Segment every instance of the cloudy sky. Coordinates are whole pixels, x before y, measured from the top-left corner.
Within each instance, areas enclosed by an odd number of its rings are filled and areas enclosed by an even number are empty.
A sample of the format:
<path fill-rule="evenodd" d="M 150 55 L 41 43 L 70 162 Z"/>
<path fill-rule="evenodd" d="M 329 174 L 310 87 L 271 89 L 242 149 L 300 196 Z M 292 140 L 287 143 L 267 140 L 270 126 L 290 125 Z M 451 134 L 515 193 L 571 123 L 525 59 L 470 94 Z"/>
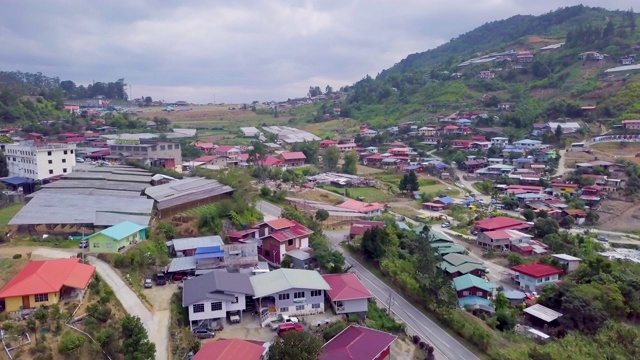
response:
<path fill-rule="evenodd" d="M 184 100 L 195 102 L 232 102 L 278 100 L 305 95 L 310 85 L 338 87 L 353 83 L 368 74 L 373 76 L 410 54 L 435 47 L 488 21 L 498 20 L 518 14 L 542 14 L 560 6 L 575 5 L 581 1 L 557 0 L 321 0 L 314 1 L 248 0 L 233 1 L 193 0 L 80 1 L 76 0 L 0 0 L 0 69 L 37 72 L 86 85 L 92 81 L 114 81 L 122 77 L 131 87 L 133 97 L 148 96 L 169 101 Z M 582 4 L 617 9 L 640 8 L 636 0 L 583 0 Z"/>

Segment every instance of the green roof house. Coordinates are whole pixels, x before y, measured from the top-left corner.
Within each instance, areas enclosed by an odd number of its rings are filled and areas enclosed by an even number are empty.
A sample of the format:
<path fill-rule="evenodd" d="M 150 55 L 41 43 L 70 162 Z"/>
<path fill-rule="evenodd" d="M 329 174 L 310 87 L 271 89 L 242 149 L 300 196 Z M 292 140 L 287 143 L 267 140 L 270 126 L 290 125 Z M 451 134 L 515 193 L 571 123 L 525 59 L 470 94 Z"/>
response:
<path fill-rule="evenodd" d="M 88 237 L 89 245 L 89 251 L 95 253 L 116 253 L 138 242 L 146 239 L 147 231 L 148 226 L 139 225 L 129 221 L 125 221 L 94 234 Z"/>
<path fill-rule="evenodd" d="M 453 284 L 459 298 L 470 296 L 475 296 L 487 299 L 491 298 L 496 285 L 482 278 L 480 278 L 471 274 L 466 274 L 453 279 Z"/>

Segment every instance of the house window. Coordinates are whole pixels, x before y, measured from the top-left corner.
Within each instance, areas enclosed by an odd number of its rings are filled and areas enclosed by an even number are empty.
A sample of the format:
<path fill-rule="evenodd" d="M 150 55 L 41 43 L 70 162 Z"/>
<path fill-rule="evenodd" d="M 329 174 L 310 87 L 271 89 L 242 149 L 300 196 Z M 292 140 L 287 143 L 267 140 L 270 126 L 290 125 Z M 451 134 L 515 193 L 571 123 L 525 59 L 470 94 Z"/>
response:
<path fill-rule="evenodd" d="M 463 296 L 469 296 L 470 295 L 469 291 L 463 291 Z"/>
<path fill-rule="evenodd" d="M 66 151 L 65 149 L 63 152 L 64 155 L 67 155 L 68 153 L 67 149 Z"/>
<path fill-rule="evenodd" d="M 284 294 L 279 294 L 278 297 L 279 300 L 289 300 L 290 296 L 290 294 L 288 293 L 282 293 Z"/>
<path fill-rule="evenodd" d="M 321 290 L 311 290 L 310 293 L 310 297 L 316 297 L 321 296 L 322 292 Z"/>
<path fill-rule="evenodd" d="M 293 239 L 289 239 L 291 240 L 288 240 L 288 246 L 293 246 Z"/>
<path fill-rule="evenodd" d="M 92 242 L 92 247 L 95 248 L 100 248 L 100 243 L 98 243 L 94 242 L 93 244 Z"/>
<path fill-rule="evenodd" d="M 475 294 L 479 297 L 482 297 L 483 296 L 483 292 L 481 291 L 479 291 Z"/>
<path fill-rule="evenodd" d="M 106 244 L 106 248 L 111 249 L 113 248 L 113 243 L 109 242 L 107 243 Z"/>
<path fill-rule="evenodd" d="M 66 163 L 66 159 L 62 159 L 62 163 Z"/>
<path fill-rule="evenodd" d="M 193 313 L 201 313 L 205 311 L 204 304 L 194 304 L 193 307 Z"/>
<path fill-rule="evenodd" d="M 306 308 L 305 307 L 304 305 L 296 305 L 295 309 L 297 310 L 295 311 L 302 311 Z"/>
<path fill-rule="evenodd" d="M 287 312 L 288 312 L 289 308 L 287 307 L 282 307 L 282 309 L 281 307 L 279 311 L 282 313 Z"/>
<path fill-rule="evenodd" d="M 167 145 L 167 149 L 170 150 L 174 149 L 173 148 L 173 146 L 171 145 Z"/>
<path fill-rule="evenodd" d="M 212 302 L 211 305 L 211 310 L 213 311 L 217 311 L 222 310 L 222 302 Z"/>
<path fill-rule="evenodd" d="M 46 294 L 38 294 L 34 295 L 34 298 L 36 303 L 43 302 L 48 302 L 49 300 L 48 294 L 44 293 Z"/>
<path fill-rule="evenodd" d="M 67 173 L 67 169 L 65 168 L 63 168 L 63 173 Z"/>
<path fill-rule="evenodd" d="M 49 169 L 49 174 L 53 174 L 53 170 L 51 169 Z"/>
<path fill-rule="evenodd" d="M 165 150 L 165 145 L 160 145 L 160 150 L 163 151 Z"/>
<path fill-rule="evenodd" d="M 239 301 L 238 297 L 236 296 L 234 300 L 232 302 L 233 304 L 237 304 Z"/>
<path fill-rule="evenodd" d="M 52 160 L 48 160 L 48 164 L 52 164 Z"/>
<path fill-rule="evenodd" d="M 51 150 L 50 152 L 49 150 L 47 153 L 48 156 L 51 156 L 52 154 Z"/>
<path fill-rule="evenodd" d="M 544 280 L 545 282 L 550 280 L 550 277 L 545 277 Z"/>
<path fill-rule="evenodd" d="M 74 152 L 74 150 L 70 150 L 70 154 L 73 154 Z"/>
<path fill-rule="evenodd" d="M 312 309 L 320 309 L 321 305 L 320 303 L 314 303 L 316 304 L 312 304 Z"/>
<path fill-rule="evenodd" d="M 301 292 L 294 292 L 294 299 L 298 299 L 306 297 L 305 296 L 305 295 L 304 291 L 299 291 Z"/>

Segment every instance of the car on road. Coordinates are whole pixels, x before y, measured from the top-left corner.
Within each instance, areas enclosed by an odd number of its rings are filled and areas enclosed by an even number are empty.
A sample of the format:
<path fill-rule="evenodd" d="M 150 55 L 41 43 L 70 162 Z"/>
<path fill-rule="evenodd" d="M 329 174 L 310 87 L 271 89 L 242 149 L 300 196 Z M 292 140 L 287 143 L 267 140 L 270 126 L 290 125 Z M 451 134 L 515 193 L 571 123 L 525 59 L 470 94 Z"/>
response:
<path fill-rule="evenodd" d="M 156 287 L 157 286 L 167 285 L 166 284 L 166 277 L 164 273 L 157 273 L 155 276 Z"/>
<path fill-rule="evenodd" d="M 608 242 L 608 239 L 605 237 L 601 235 L 597 237 L 597 240 L 601 242 Z"/>
<path fill-rule="evenodd" d="M 304 327 L 300 324 L 287 323 L 285 324 L 281 324 L 278 329 L 277 332 L 278 336 L 282 336 L 285 333 L 291 331 L 304 331 Z"/>
<path fill-rule="evenodd" d="M 146 278 L 144 281 L 144 288 L 147 289 L 152 288 L 153 286 L 152 280 L 150 278 Z"/>
<path fill-rule="evenodd" d="M 442 229 L 443 228 L 449 228 L 451 225 L 451 223 L 447 221 L 441 224 Z"/>
<path fill-rule="evenodd" d="M 212 329 L 206 328 L 194 328 L 192 332 L 196 338 L 201 339 L 215 338 L 215 333 Z"/>

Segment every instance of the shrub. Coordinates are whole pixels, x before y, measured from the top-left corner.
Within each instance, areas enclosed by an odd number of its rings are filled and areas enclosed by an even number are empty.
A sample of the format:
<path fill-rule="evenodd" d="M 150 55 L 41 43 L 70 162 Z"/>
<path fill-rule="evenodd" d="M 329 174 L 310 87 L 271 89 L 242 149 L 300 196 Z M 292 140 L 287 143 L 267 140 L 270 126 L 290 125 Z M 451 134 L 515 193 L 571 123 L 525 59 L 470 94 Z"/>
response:
<path fill-rule="evenodd" d="M 421 340 L 419 336 L 418 335 L 414 335 L 412 338 L 412 340 L 413 344 L 417 345 L 419 344 Z"/>
<path fill-rule="evenodd" d="M 418 343 L 420 349 L 422 350 L 426 350 L 427 346 L 426 342 L 422 341 L 420 343 L 419 341 L 419 345 Z"/>
<path fill-rule="evenodd" d="M 58 346 L 58 352 L 63 355 L 73 355 L 77 354 L 86 341 L 86 337 L 82 335 L 75 334 L 70 332 L 65 332 L 63 335 L 61 340 Z"/>
<path fill-rule="evenodd" d="M 330 340 L 347 327 L 346 323 L 342 321 L 333 324 L 327 328 L 323 331 L 323 337 L 325 341 L 329 341 Z"/>
<path fill-rule="evenodd" d="M 12 259 L 20 259 L 22 258 L 22 254 L 17 254 L 13 255 Z"/>

